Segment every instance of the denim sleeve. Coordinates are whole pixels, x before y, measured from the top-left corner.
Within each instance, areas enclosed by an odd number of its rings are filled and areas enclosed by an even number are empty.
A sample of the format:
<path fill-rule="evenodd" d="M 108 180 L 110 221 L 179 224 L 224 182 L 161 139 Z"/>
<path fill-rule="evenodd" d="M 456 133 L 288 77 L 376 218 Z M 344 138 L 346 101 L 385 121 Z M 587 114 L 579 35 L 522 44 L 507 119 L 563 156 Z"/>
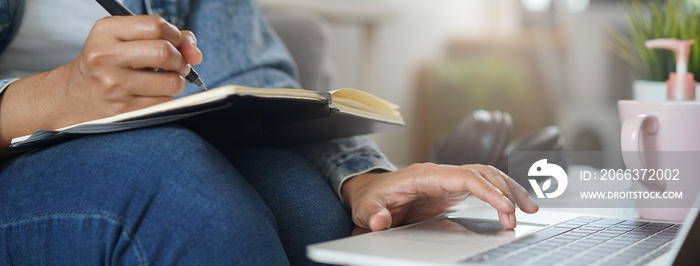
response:
<path fill-rule="evenodd" d="M 194 32 L 199 40 L 198 46 L 202 51 L 205 62 L 195 67 L 206 84 L 211 88 L 231 84 L 261 87 L 299 88 L 295 66 L 290 55 L 275 33 L 263 18 L 256 3 L 250 0 L 203 0 L 196 3 L 191 12 L 186 27 Z M 340 193 L 339 189 L 344 181 L 355 175 L 379 169 L 390 171 L 396 168 L 378 149 L 372 141 L 364 137 L 354 137 L 296 147 L 292 149 L 307 159 L 318 169 L 336 193 Z"/>
<path fill-rule="evenodd" d="M 374 142 L 367 138 L 362 136 L 347 138 L 293 147 L 292 150 L 306 158 L 312 162 L 336 193 L 342 199 L 340 188 L 343 183 L 348 179 L 354 176 L 376 170 L 383 171 L 393 171 L 397 169 L 378 148 Z"/>
<path fill-rule="evenodd" d="M 6 79 L 0 79 L 0 94 L 2 94 L 7 87 L 12 83 L 18 80 L 18 78 L 10 78 Z"/>
<path fill-rule="evenodd" d="M 250 0 L 202 0 L 193 2 L 185 27 L 196 34 L 198 41 L 198 47 L 202 52 L 204 60 L 200 65 L 194 66 L 208 87 L 213 88 L 231 84 L 269 88 L 300 88 L 296 78 L 296 69 L 290 54 L 263 17 L 256 3 Z M 196 86 L 189 83 L 187 93 Z"/>

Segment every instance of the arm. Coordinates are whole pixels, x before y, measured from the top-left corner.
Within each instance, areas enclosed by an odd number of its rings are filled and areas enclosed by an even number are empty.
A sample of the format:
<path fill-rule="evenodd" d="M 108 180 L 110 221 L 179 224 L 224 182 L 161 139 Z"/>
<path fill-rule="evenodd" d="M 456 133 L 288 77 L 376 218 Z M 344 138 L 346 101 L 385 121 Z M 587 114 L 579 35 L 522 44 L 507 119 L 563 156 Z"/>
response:
<path fill-rule="evenodd" d="M 390 172 L 397 169 L 381 152 L 374 142 L 365 137 L 352 137 L 342 139 L 293 147 L 293 151 L 301 155 L 311 161 L 341 199 L 344 200 L 341 188 L 345 182 L 358 175 L 373 172 Z"/>
<path fill-rule="evenodd" d="M 6 147 L 12 138 L 29 134 L 39 129 L 52 129 L 130 111 L 170 100 L 184 90 L 185 82 L 182 76 L 190 70 L 188 63 L 195 64 L 202 60 L 201 54 L 195 45 L 194 35 L 190 32 L 182 32 L 170 24 L 155 16 L 135 16 L 131 17 L 111 17 L 100 20 L 94 25 L 82 50 L 74 61 L 50 71 L 19 79 L 7 86 L 0 99 L 0 143 Z M 0 159 L 6 159 L 14 155 L 3 150 L 0 154 Z M 164 69 L 172 72 L 157 72 L 151 70 L 157 68 Z"/>
<path fill-rule="evenodd" d="M 537 212 L 537 206 L 524 189 L 507 176 L 491 167 L 483 166 L 449 166 L 429 164 L 419 164 L 399 170 L 383 155 L 372 141 L 363 136 L 293 147 L 293 151 L 308 159 L 315 166 L 352 211 L 356 225 L 378 231 L 399 224 L 417 221 L 443 213 L 449 208 L 472 194 L 489 203 L 498 210 L 498 217 L 506 228 L 515 228 L 514 210 L 516 202 L 524 212 Z M 200 43 L 199 47 L 208 58 L 217 58 L 203 63 L 198 68 L 213 87 L 229 84 L 238 84 L 260 87 L 288 87 L 295 88 L 299 86 L 294 79 L 295 73 L 291 57 L 272 30 L 262 18 L 256 5 L 250 0 L 229 0 L 225 1 L 201 1 L 190 18 L 188 26 L 202 38 L 210 41 Z M 213 30 L 222 25 L 229 28 L 224 33 Z M 208 14 L 207 18 L 200 18 L 200 14 Z"/>

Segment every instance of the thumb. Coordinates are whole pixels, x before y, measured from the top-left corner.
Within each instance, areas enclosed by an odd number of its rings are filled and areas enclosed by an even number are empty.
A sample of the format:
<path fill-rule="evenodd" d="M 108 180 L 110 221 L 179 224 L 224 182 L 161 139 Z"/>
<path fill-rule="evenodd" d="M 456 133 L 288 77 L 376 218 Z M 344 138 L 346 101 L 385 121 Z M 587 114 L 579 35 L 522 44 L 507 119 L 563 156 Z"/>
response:
<path fill-rule="evenodd" d="M 369 228 L 373 231 L 379 231 L 387 229 L 391 227 L 392 222 L 392 218 L 391 214 L 387 209 L 382 207 L 369 218 Z"/>

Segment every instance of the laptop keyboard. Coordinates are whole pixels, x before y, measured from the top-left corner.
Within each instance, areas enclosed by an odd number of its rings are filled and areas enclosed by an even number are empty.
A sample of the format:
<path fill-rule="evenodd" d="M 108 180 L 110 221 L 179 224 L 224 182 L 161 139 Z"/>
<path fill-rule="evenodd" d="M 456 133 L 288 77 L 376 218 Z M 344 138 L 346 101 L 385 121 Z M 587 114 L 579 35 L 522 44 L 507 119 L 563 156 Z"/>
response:
<path fill-rule="evenodd" d="M 579 217 L 534 233 L 530 235 L 507 244 L 469 258 L 463 263 L 482 263 L 494 265 L 636 265 L 645 263 L 668 251 L 680 228 L 680 224 L 636 221 L 595 217 Z"/>

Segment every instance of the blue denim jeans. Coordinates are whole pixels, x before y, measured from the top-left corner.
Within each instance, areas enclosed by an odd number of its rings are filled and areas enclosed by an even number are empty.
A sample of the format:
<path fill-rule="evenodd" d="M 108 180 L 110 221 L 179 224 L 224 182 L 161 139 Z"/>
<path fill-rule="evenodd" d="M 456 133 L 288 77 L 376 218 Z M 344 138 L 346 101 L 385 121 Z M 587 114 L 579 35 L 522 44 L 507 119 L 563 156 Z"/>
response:
<path fill-rule="evenodd" d="M 0 265 L 85 265 L 108 264 L 153 265 L 277 265 L 310 263 L 305 257 L 305 245 L 349 235 L 352 229 L 352 221 L 330 187 L 308 161 L 288 151 L 261 148 L 220 151 L 192 132 L 177 126 L 163 126 L 110 134 L 87 136 L 43 149 L 32 151 L 3 164 L 0 170 Z"/>

